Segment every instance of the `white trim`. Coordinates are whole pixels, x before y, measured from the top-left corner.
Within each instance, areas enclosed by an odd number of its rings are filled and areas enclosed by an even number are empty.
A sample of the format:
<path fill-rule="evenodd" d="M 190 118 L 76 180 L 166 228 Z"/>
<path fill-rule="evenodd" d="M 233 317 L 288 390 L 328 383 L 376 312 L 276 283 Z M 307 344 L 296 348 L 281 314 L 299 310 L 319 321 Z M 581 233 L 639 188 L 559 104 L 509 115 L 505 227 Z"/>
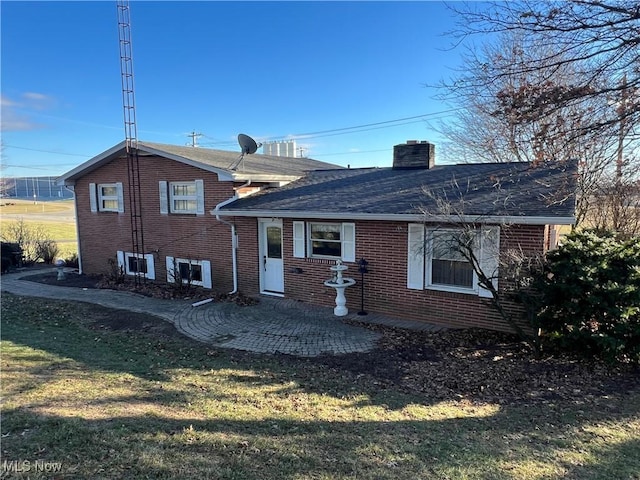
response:
<path fill-rule="evenodd" d="M 155 268 L 154 255 L 152 254 L 145 254 L 144 257 L 147 262 L 147 271 L 146 278 L 151 280 L 155 280 Z"/>
<path fill-rule="evenodd" d="M 284 240 L 284 231 L 282 218 L 260 218 L 258 221 L 258 243 L 259 255 L 258 259 L 259 279 L 260 293 L 263 294 L 275 296 L 284 296 L 284 291 L 285 287 L 284 282 L 284 244 L 281 242 L 282 255 L 280 260 L 282 264 L 282 292 L 273 290 L 267 290 L 265 287 L 265 260 L 267 255 L 266 234 L 266 228 L 269 224 L 273 224 L 279 227 L 282 235 L 281 240 Z"/>
<path fill-rule="evenodd" d="M 433 242 L 435 233 L 458 233 L 464 230 L 453 228 L 427 228 L 426 234 L 427 236 L 427 245 L 425 255 L 425 289 L 478 295 L 478 281 L 476 272 L 472 268 L 472 276 L 471 287 L 460 286 L 444 284 L 434 284 L 432 281 L 432 263 L 434 259 L 433 253 L 434 251 Z M 481 254 L 477 240 L 480 231 L 474 231 L 474 253 L 477 255 Z"/>
<path fill-rule="evenodd" d="M 425 228 L 423 224 L 408 224 L 407 230 L 408 234 L 407 279 L 407 288 L 420 290 L 424 289 L 425 275 Z"/>
<path fill-rule="evenodd" d="M 169 193 L 168 197 L 169 201 L 169 212 L 173 214 L 198 215 L 200 205 L 199 185 L 197 180 L 192 180 L 190 181 L 173 181 L 168 183 L 168 187 Z M 186 195 L 178 195 L 174 194 L 174 187 L 178 186 L 194 186 L 196 191 L 194 194 Z M 175 201 L 194 201 L 196 205 L 194 209 L 175 209 Z M 204 213 L 204 208 L 201 212 Z"/>
<path fill-rule="evenodd" d="M 204 215 L 205 213 L 204 187 L 204 181 L 201 179 L 195 179 L 196 191 L 196 215 Z"/>
<path fill-rule="evenodd" d="M 56 179 L 57 184 L 69 186 L 74 184 L 78 178 L 96 169 L 112 160 L 116 156 L 124 154 L 126 146 L 126 141 L 123 141 L 96 156 L 90 159 Z M 236 180 L 236 176 L 227 170 L 209 165 L 204 163 L 188 159 L 165 151 L 150 147 L 139 141 L 137 146 L 139 152 L 143 152 L 162 157 L 195 167 L 199 169 L 217 174 L 219 181 L 232 181 Z M 277 178 L 280 179 L 286 179 L 289 177 L 284 175 Z M 293 180 L 299 178 L 297 175 Z M 256 176 L 251 176 L 252 179 Z"/>
<path fill-rule="evenodd" d="M 232 197 L 217 204 L 215 208 L 210 213 L 216 217 L 216 220 L 229 226 L 231 230 L 232 266 L 233 288 L 229 295 L 235 294 L 238 290 L 238 280 L 237 257 L 238 238 L 236 230 L 235 224 L 229 221 L 221 219 L 217 214 L 220 208 L 237 200 L 238 198 L 237 193 Z"/>
<path fill-rule="evenodd" d="M 285 296 L 285 294 L 284 293 L 280 293 L 263 290 L 259 292 L 262 295 L 284 298 Z"/>
<path fill-rule="evenodd" d="M 490 278 L 494 288 L 497 290 L 499 285 L 499 269 L 500 247 L 500 226 L 482 226 L 480 234 L 480 256 L 479 260 L 482 271 L 486 276 Z M 492 293 L 488 290 L 479 286 L 478 296 L 485 298 L 492 298 Z"/>
<path fill-rule="evenodd" d="M 118 266 L 122 268 L 125 274 L 131 276 L 136 276 L 136 275 L 144 277 L 150 280 L 155 280 L 155 269 L 154 254 L 136 254 L 124 251 L 117 251 Z M 129 269 L 129 258 L 140 258 L 145 260 L 147 272 L 143 273 L 131 272 Z"/>
<path fill-rule="evenodd" d="M 211 262 L 207 260 L 201 260 L 181 258 L 175 258 L 170 256 L 166 256 L 165 261 L 165 266 L 167 273 L 167 283 L 176 283 L 176 275 L 175 270 L 180 268 L 181 263 L 200 266 L 202 280 L 191 280 L 190 284 L 196 286 L 201 286 L 208 289 L 212 288 Z M 183 279 L 181 283 L 189 283 L 188 279 Z"/>
<path fill-rule="evenodd" d="M 77 242 L 77 252 L 78 252 L 77 256 L 78 260 L 78 273 L 83 275 L 82 254 L 82 246 L 78 221 L 76 219 L 75 223 L 75 227 Z M 73 197 L 74 199 L 75 212 L 79 212 L 78 205 L 78 198 L 75 192 L 74 187 L 64 187 L 74 193 Z"/>
<path fill-rule="evenodd" d="M 293 221 L 293 258 L 305 258 L 305 221 Z"/>
<path fill-rule="evenodd" d="M 343 247 L 343 237 L 342 239 L 343 232 L 342 223 L 336 222 L 307 222 L 306 228 L 307 240 L 306 244 L 307 250 L 307 256 L 310 258 L 341 259 L 342 260 L 344 254 Z M 340 240 L 328 240 L 314 239 L 312 236 L 312 225 L 318 225 L 335 226 L 339 228 L 340 236 Z M 340 245 L 340 256 L 313 254 L 313 244 L 314 240 L 323 242 L 338 244 Z"/>
<path fill-rule="evenodd" d="M 232 175 L 234 181 L 245 181 L 250 180 L 256 182 L 276 182 L 278 187 L 283 186 L 299 179 L 304 175 L 293 175 L 261 174 L 239 172 Z"/>
<path fill-rule="evenodd" d="M 346 262 L 355 262 L 356 232 L 355 227 L 355 223 L 350 223 L 346 222 L 341 224 L 341 240 L 342 244 L 341 248 L 342 254 L 342 260 Z"/>
<path fill-rule="evenodd" d="M 345 220 L 364 220 L 397 221 L 459 224 L 467 223 L 488 224 L 509 224 L 532 225 L 571 225 L 575 223 L 575 217 L 518 216 L 486 216 L 464 215 L 460 216 L 436 215 L 427 217 L 423 214 L 377 214 L 342 212 L 321 212 L 258 210 L 217 210 L 215 215 L 222 216 L 253 217 L 303 218 L 308 219 L 332 220 L 336 221 Z"/>
<path fill-rule="evenodd" d="M 203 278 L 202 282 L 202 286 L 205 288 L 212 289 L 212 279 L 211 262 L 207 260 L 202 260 L 201 263 L 202 278 Z"/>
<path fill-rule="evenodd" d="M 118 213 L 124 213 L 125 208 L 124 207 L 124 199 L 123 186 L 122 182 L 116 182 L 116 186 L 118 203 L 118 207 L 117 209 Z"/>
<path fill-rule="evenodd" d="M 124 213 L 124 201 L 123 186 L 122 182 L 109 182 L 107 183 L 98 183 L 100 184 L 90 183 L 90 191 L 91 199 L 90 197 L 91 211 L 94 212 L 109 212 Z M 115 195 L 103 195 L 103 188 L 115 188 Z M 116 201 L 117 205 L 115 208 L 110 208 L 104 207 L 104 201 Z"/>
<path fill-rule="evenodd" d="M 97 187 L 95 183 L 89 183 L 90 208 L 91 212 L 95 213 L 98 211 L 97 204 Z"/>
<path fill-rule="evenodd" d="M 407 225 L 408 239 L 407 272 L 407 289 L 441 291 L 480 296 L 485 298 L 491 296 L 490 292 L 478 286 L 478 274 L 473 270 L 472 287 L 468 288 L 451 285 L 433 284 L 431 281 L 433 253 L 433 236 L 435 232 L 458 232 L 462 230 L 454 228 L 429 228 L 421 223 Z M 475 229 L 474 248 L 482 269 L 492 280 L 496 289 L 498 288 L 500 244 L 500 227 L 495 225 Z"/>
<path fill-rule="evenodd" d="M 109 161 L 110 161 L 111 157 L 118 153 L 126 147 L 126 141 L 122 141 L 111 148 L 81 164 L 77 167 L 71 170 L 62 176 L 58 177 L 56 181 L 59 185 L 75 185 L 75 177 L 83 175 Z"/>
<path fill-rule="evenodd" d="M 168 181 L 159 181 L 159 195 L 160 213 L 163 215 L 168 215 L 169 211 L 168 194 Z"/>
<path fill-rule="evenodd" d="M 167 283 L 176 283 L 174 268 L 174 257 L 170 256 L 166 256 L 165 259 L 165 264 Z"/>

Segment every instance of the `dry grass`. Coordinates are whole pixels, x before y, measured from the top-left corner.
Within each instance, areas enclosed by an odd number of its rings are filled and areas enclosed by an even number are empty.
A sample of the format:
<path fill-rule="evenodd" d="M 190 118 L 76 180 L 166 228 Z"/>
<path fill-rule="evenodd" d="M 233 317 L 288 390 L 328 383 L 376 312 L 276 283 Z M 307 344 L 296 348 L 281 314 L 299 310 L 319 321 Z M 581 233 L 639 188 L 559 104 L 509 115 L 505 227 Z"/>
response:
<path fill-rule="evenodd" d="M 74 214 L 74 205 L 73 200 L 69 200 L 46 202 L 39 202 L 35 205 L 33 201 L 6 199 L 0 202 L 0 213 L 3 217 L 0 223 L 0 236 L 4 239 L 11 241 L 10 231 L 13 224 L 22 220 L 29 227 L 41 230 L 47 239 L 56 241 L 60 250 L 59 258 L 68 258 L 77 253 L 77 232 L 75 222 L 61 219 L 60 214 L 71 218 Z"/>
<path fill-rule="evenodd" d="M 43 460 L 62 463 L 60 478 L 205 478 L 228 479 L 555 479 L 638 479 L 640 470 L 640 397 L 637 391 L 621 390 L 605 396 L 527 405 L 471 402 L 460 397 L 434 401 L 427 395 L 409 395 L 390 385 L 378 386 L 375 378 L 285 356 L 252 355 L 211 349 L 175 334 L 167 324 L 153 318 L 134 330 L 112 331 L 102 321 L 109 313 L 102 307 L 2 295 L 2 440 L 3 460 Z M 45 474 L 31 471 L 28 478 L 50 478 Z"/>
<path fill-rule="evenodd" d="M 42 201 L 34 202 L 29 200 L 9 199 L 3 199 L 0 202 L 0 214 L 3 215 L 11 214 L 24 215 L 42 214 L 72 212 L 74 211 L 74 200 L 66 200 L 43 202 Z"/>

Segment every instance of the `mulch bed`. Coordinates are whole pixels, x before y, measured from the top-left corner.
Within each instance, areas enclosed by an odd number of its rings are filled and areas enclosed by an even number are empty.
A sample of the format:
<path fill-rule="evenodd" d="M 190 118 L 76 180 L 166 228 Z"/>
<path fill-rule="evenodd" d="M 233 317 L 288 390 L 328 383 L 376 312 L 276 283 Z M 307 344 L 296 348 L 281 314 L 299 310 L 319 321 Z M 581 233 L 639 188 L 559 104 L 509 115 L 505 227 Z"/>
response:
<path fill-rule="evenodd" d="M 219 302 L 232 302 L 241 306 L 257 304 L 258 300 L 239 293 L 232 295 L 221 293 L 215 293 L 196 286 L 180 289 L 168 284 L 155 282 L 148 280 L 137 285 L 131 280 L 127 279 L 121 283 L 117 283 L 101 275 L 87 275 L 74 272 L 65 272 L 65 279 L 57 280 L 57 272 L 48 271 L 22 277 L 24 280 L 51 285 L 69 287 L 92 289 L 100 288 L 132 292 L 154 298 L 165 299 L 175 299 L 196 301 L 213 298 Z"/>
<path fill-rule="evenodd" d="M 538 357 L 514 335 L 479 329 L 449 330 L 433 333 L 406 330 L 376 325 L 361 324 L 366 327 L 384 334 L 375 352 L 321 357 L 316 360 L 326 366 L 326 375 L 334 375 L 346 370 L 366 379 L 373 380 L 379 389 L 391 388 L 409 393 L 427 394 L 430 398 L 445 399 L 459 398 L 484 403 L 515 404 L 541 403 L 551 405 L 568 401 L 574 403 L 606 401 L 608 396 L 640 390 L 640 370 L 636 367 L 625 365 L 609 365 L 556 352 L 552 356 L 550 352 Z"/>

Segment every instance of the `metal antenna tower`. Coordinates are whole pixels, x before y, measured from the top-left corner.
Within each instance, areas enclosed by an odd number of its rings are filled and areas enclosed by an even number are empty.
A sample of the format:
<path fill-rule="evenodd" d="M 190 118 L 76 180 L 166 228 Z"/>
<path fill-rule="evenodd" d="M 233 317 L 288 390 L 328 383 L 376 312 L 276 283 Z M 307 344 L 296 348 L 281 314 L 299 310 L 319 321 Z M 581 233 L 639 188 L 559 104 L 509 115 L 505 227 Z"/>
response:
<path fill-rule="evenodd" d="M 146 279 L 146 268 L 141 268 L 144 251 L 144 241 L 142 217 L 140 171 L 135 106 L 134 83 L 129 0 L 117 0 L 120 60 L 124 121 L 128 178 L 129 206 L 131 225 L 132 252 L 136 260 L 135 284 L 139 285 L 141 279 Z"/>

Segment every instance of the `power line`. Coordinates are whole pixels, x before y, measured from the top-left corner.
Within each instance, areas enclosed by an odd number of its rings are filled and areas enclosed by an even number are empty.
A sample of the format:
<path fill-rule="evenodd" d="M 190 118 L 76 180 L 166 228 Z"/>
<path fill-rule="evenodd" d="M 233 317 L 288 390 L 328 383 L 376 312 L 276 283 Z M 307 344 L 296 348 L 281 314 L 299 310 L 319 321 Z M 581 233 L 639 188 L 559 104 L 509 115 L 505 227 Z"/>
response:
<path fill-rule="evenodd" d="M 18 149 L 46 153 L 50 153 L 59 155 L 76 156 L 90 158 L 92 157 L 92 155 L 78 154 L 47 150 L 37 149 L 25 147 L 16 146 L 14 145 L 4 144 L 3 146 L 5 147 Z"/>
<path fill-rule="evenodd" d="M 415 123 L 419 123 L 422 119 L 428 118 L 432 119 L 461 109 L 455 108 L 430 113 L 371 123 L 304 133 L 300 133 L 284 136 L 276 136 L 264 137 L 263 140 L 308 139 L 359 133 L 381 129 L 391 128 Z M 5 144 L 4 146 L 18 149 L 63 155 L 91 158 L 92 155 L 77 154 L 46 150 L 36 149 Z M 203 146 L 220 146 L 235 145 L 237 142 L 229 141 L 216 141 L 213 137 L 199 133 L 197 134 L 214 141 L 200 144 Z M 314 156 L 341 155 L 346 155 L 354 152 L 339 152 L 327 154 L 314 154 Z M 365 153 L 363 152 L 355 152 L 356 153 Z"/>
<path fill-rule="evenodd" d="M 278 136 L 264 137 L 263 140 L 308 139 L 357 133 L 380 129 L 390 128 L 415 123 L 419 123 L 421 119 L 430 118 L 434 118 L 460 110 L 460 108 L 455 108 L 425 114 L 366 124 L 323 130 L 314 132 L 300 133 L 283 136 Z M 220 146 L 227 145 L 235 145 L 233 141 L 216 141 L 212 142 L 208 142 L 204 145 L 216 145 Z M 213 138 L 205 135 L 206 138 Z"/>
<path fill-rule="evenodd" d="M 390 148 L 384 148 L 386 149 L 370 150 L 359 151 L 351 152 L 338 152 L 332 153 L 318 154 L 314 154 L 314 157 L 325 156 L 330 156 L 351 155 L 362 154 L 367 153 L 388 152 L 392 149 Z"/>
<path fill-rule="evenodd" d="M 303 133 L 293 135 L 295 136 L 303 136 L 320 135 L 330 133 L 362 128 L 375 126 L 411 120 L 440 115 L 458 110 L 459 109 L 450 109 L 442 111 L 407 117 L 391 120 L 359 125 L 319 131 L 313 132 Z"/>

